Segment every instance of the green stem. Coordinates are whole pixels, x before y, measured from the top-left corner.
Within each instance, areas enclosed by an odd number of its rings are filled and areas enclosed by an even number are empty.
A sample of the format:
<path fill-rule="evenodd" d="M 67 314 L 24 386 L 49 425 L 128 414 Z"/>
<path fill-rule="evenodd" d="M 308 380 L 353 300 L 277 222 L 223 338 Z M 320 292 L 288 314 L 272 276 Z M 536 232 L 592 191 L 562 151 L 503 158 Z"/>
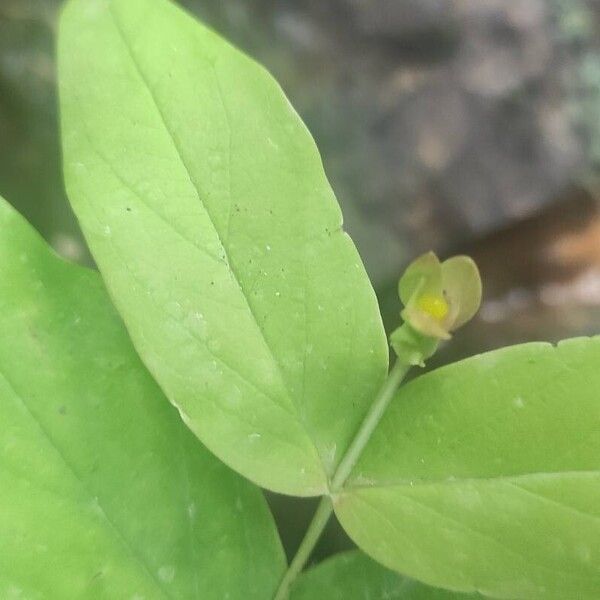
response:
<path fill-rule="evenodd" d="M 288 598 L 289 588 L 291 584 L 302 570 L 322 533 L 333 511 L 333 507 L 329 497 L 323 497 L 320 502 L 304 537 L 294 558 L 291 563 L 282 580 L 275 596 L 275 600 L 284 600 Z"/>
<path fill-rule="evenodd" d="M 374 431 L 381 419 L 394 395 L 411 366 L 397 360 L 370 408 L 357 433 L 339 464 L 331 484 L 331 493 L 337 493 L 342 488 Z"/>
<path fill-rule="evenodd" d="M 386 380 L 376 397 L 369 411 L 341 461 L 332 479 L 330 490 L 330 494 L 334 494 L 340 491 L 388 406 L 398 388 L 411 366 L 397 359 Z M 302 570 L 324 529 L 333 511 L 333 507 L 330 497 L 323 497 L 318 507 L 296 554 L 282 580 L 275 596 L 274 600 L 284 600 L 288 598 L 289 587 Z"/>

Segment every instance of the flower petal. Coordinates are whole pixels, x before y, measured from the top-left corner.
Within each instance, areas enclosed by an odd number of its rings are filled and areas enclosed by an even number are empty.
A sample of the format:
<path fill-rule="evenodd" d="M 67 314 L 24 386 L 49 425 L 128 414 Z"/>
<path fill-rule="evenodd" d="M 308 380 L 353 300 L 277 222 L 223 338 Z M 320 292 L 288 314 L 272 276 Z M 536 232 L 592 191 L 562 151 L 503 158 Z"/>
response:
<path fill-rule="evenodd" d="M 399 282 L 398 289 L 401 302 L 406 306 L 410 304 L 416 293 L 421 294 L 426 294 L 441 295 L 443 289 L 442 284 L 442 277 L 441 264 L 437 256 L 432 252 L 428 252 L 415 259 L 407 268 Z"/>
<path fill-rule="evenodd" d="M 482 291 L 482 284 L 478 268 L 473 260 L 466 256 L 455 256 L 441 263 L 442 284 L 451 312 L 451 319 L 450 330 L 454 330 L 460 327 L 470 320 L 476 313 L 481 303 Z"/>

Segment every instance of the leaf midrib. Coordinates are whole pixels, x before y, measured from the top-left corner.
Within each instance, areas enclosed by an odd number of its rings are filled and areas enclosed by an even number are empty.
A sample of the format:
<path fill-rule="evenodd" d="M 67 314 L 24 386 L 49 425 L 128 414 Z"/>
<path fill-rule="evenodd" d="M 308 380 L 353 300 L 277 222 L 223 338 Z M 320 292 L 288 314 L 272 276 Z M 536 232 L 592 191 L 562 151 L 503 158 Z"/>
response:
<path fill-rule="evenodd" d="M 567 471 L 531 472 L 511 475 L 483 476 L 479 477 L 454 477 L 431 479 L 417 478 L 413 479 L 405 478 L 395 480 L 360 482 L 355 483 L 351 482 L 346 484 L 340 494 L 349 493 L 355 490 L 376 489 L 383 489 L 399 487 L 411 487 L 409 488 L 432 486 L 456 486 L 465 484 L 480 483 L 517 483 L 523 479 L 541 479 L 565 477 L 586 476 L 600 476 L 600 470 L 571 470 Z"/>
<path fill-rule="evenodd" d="M 506 543 L 497 539 L 492 535 L 474 528 L 470 525 L 461 521 L 455 517 L 448 515 L 438 509 L 432 507 L 421 501 L 411 497 L 407 497 L 407 500 L 418 506 L 444 520 L 451 522 L 471 535 L 482 538 L 498 546 L 510 554 L 520 559 L 524 559 L 542 571 L 555 573 L 558 570 L 564 577 L 576 581 L 580 581 L 580 574 L 574 574 L 567 570 L 553 568 L 532 560 L 531 556 L 525 554 L 521 551 L 506 545 Z M 360 496 L 359 500 L 377 514 L 383 515 L 381 507 L 372 501 Z M 389 519 L 385 519 L 393 526 L 394 524 Z M 594 576 L 594 580 L 599 579 Z"/>
<path fill-rule="evenodd" d="M 0 375 L 21 405 L 25 412 L 38 428 L 42 435 L 56 452 L 61 461 L 74 478 L 79 484 L 90 502 L 94 502 L 107 525 L 109 529 L 128 551 L 130 555 L 138 564 L 147 575 L 163 596 L 171 600 L 175 600 L 164 587 L 160 581 L 152 571 L 144 559 L 134 548 L 112 520 L 102 505 L 100 500 L 100 496 L 94 495 L 80 475 L 67 459 L 65 455 L 50 433 L 31 409 L 25 400 L 23 395 L 18 392 L 15 386 L 7 376 L 5 372 L 0 367 Z"/>
<path fill-rule="evenodd" d="M 95 145 L 91 137 L 85 131 L 86 139 L 90 148 L 107 167 L 123 186 L 132 193 L 147 210 L 178 235 L 183 240 L 195 248 L 204 251 L 204 249 L 198 246 L 191 240 L 185 236 L 149 204 L 145 201 L 141 195 L 132 185 L 127 182 L 110 161 Z M 292 403 L 292 413 L 286 406 L 282 406 L 274 397 L 264 390 L 255 382 L 251 380 L 229 364 L 226 360 L 213 352 L 205 341 L 200 338 L 187 328 L 184 328 L 191 338 L 202 345 L 214 360 L 218 361 L 221 365 L 235 374 L 257 393 L 272 401 L 275 406 L 281 410 L 290 414 L 297 415 Z M 141 285 L 144 283 L 134 272 L 128 269 L 128 271 L 132 278 Z M 122 264 L 127 268 L 127 261 L 121 260 Z M 92 205 L 88 204 L 92 213 L 94 209 Z M 210 257 L 222 262 L 209 253 Z M 153 295 L 149 300 L 154 301 Z M 116 247 L 114 251 L 118 254 Z M 99 223 L 101 221 L 96 217 Z"/>
<path fill-rule="evenodd" d="M 168 125 L 167 120 L 151 86 L 133 50 L 132 45 L 125 32 L 113 7 L 113 3 L 109 1 L 108 10 L 117 32 L 135 69 L 151 99 L 163 126 L 169 137 L 198 199 L 207 215 L 217 238 L 225 255 L 229 270 L 246 304 L 247 308 L 283 383 L 283 387 L 287 399 L 293 408 L 298 421 L 304 425 L 303 430 L 313 446 L 324 474 L 328 477 L 328 472 L 324 464 L 316 443 L 311 433 L 311 429 L 307 425 L 300 410 L 289 391 L 289 387 L 285 373 L 264 331 L 260 325 L 258 317 L 252 304 L 241 283 L 240 276 L 217 227 L 213 217 L 204 201 L 178 142 Z M 215 76 L 218 80 L 218 75 L 215 69 Z M 227 109 L 223 103 L 224 109 L 227 113 Z"/>

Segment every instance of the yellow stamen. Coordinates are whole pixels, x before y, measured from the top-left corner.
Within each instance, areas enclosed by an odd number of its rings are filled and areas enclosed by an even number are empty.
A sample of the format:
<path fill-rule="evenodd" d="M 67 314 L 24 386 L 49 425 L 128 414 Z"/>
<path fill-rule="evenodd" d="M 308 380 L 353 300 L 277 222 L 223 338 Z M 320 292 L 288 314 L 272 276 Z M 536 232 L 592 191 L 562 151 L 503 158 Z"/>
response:
<path fill-rule="evenodd" d="M 434 318 L 436 320 L 441 322 L 445 319 L 449 312 L 449 306 L 443 296 L 431 294 L 424 294 L 417 300 L 417 307 L 423 312 Z"/>

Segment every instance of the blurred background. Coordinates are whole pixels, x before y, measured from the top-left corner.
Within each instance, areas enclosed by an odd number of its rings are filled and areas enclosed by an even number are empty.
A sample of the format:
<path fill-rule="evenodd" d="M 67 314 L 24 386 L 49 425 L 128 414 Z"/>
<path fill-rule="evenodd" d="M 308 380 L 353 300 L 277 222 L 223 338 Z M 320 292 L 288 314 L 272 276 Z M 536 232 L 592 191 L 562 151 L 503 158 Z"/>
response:
<path fill-rule="evenodd" d="M 327 171 L 345 215 L 346 227 L 356 242 L 379 297 L 388 329 L 398 322 L 397 278 L 406 264 L 417 255 L 432 248 L 442 257 L 460 252 L 474 256 L 482 271 L 486 297 L 478 317 L 435 357 L 438 364 L 511 343 L 557 339 L 600 332 L 600 6 L 599 0 L 180 0 L 182 4 L 267 66 L 280 82 L 317 140 Z M 58 0 L 0 0 L 0 193 L 26 215 L 61 255 L 83 263 L 92 264 L 64 194 L 60 168 L 54 52 Z M 270 496 L 288 554 L 294 552 L 314 508 L 313 502 Z M 350 544 L 333 522 L 320 543 L 316 559 Z"/>

